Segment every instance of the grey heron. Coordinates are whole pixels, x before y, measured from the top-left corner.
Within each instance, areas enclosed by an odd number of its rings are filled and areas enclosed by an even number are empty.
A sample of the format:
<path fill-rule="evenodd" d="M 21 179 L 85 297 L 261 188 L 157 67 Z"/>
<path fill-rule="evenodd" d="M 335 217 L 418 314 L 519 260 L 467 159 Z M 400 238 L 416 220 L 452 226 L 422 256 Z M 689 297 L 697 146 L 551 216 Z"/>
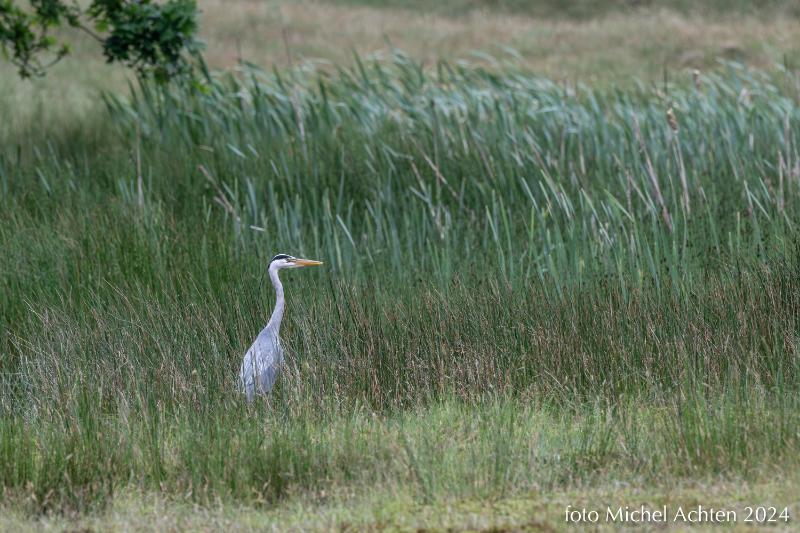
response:
<path fill-rule="evenodd" d="M 245 393 L 249 402 L 253 400 L 256 394 L 266 394 L 270 392 L 276 380 L 283 361 L 283 350 L 280 343 L 279 331 L 284 311 L 285 303 L 283 286 L 277 272 L 282 269 L 321 265 L 320 261 L 301 259 L 285 254 L 277 254 L 270 262 L 268 268 L 269 275 L 276 292 L 276 303 L 269 322 L 259 334 L 245 355 L 240 369 L 239 382 L 240 391 Z"/>

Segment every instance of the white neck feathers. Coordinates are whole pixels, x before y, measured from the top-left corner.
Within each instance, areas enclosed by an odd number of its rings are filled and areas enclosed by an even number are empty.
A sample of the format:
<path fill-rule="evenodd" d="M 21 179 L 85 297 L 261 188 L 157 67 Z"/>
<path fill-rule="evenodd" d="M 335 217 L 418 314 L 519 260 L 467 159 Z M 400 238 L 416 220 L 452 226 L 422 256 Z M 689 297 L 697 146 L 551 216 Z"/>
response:
<path fill-rule="evenodd" d="M 278 269 L 272 265 L 268 271 L 271 280 L 276 292 L 276 302 L 274 310 L 267 326 L 267 327 L 276 331 L 279 329 L 283 314 L 285 305 L 284 293 L 283 286 L 278 275 Z"/>

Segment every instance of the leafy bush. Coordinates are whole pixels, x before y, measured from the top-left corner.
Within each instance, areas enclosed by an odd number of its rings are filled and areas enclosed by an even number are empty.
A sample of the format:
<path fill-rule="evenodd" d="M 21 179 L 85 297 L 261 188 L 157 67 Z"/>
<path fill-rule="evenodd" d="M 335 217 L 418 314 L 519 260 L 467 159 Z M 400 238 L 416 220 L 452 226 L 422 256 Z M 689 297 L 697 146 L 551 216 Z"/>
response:
<path fill-rule="evenodd" d="M 198 54 L 198 44 L 194 38 L 197 28 L 195 0 L 169 0 L 163 4 L 148 0 L 95 0 L 86 8 L 59 0 L 33 0 L 27 10 L 12 0 L 0 0 L 0 49 L 17 67 L 22 78 L 43 74 L 46 68 L 69 53 L 69 46 L 53 37 L 52 30 L 64 26 L 81 29 L 100 42 L 108 62 L 120 61 L 135 69 L 141 74 L 154 74 L 158 80 L 168 79 L 187 69 L 186 56 Z M 42 58 L 52 56 L 49 64 Z"/>

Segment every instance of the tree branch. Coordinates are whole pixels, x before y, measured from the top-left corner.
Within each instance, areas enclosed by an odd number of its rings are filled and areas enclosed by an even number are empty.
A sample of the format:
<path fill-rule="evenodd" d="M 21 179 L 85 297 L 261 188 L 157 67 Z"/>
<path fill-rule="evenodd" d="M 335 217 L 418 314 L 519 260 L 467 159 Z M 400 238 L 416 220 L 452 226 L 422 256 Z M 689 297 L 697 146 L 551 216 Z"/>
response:
<path fill-rule="evenodd" d="M 104 40 L 100 35 L 96 33 L 90 28 L 83 24 L 78 24 L 77 27 L 85 32 L 99 42 L 103 44 Z"/>

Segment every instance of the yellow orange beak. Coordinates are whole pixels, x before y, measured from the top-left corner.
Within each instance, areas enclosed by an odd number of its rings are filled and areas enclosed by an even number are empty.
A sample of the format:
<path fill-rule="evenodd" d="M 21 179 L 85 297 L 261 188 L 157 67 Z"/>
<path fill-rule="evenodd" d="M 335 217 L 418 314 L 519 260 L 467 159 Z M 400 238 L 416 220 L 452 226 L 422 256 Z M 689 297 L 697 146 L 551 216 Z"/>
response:
<path fill-rule="evenodd" d="M 314 260 L 302 259 L 297 259 L 293 262 L 299 266 L 318 266 L 323 264 L 323 262 L 318 261 Z"/>

